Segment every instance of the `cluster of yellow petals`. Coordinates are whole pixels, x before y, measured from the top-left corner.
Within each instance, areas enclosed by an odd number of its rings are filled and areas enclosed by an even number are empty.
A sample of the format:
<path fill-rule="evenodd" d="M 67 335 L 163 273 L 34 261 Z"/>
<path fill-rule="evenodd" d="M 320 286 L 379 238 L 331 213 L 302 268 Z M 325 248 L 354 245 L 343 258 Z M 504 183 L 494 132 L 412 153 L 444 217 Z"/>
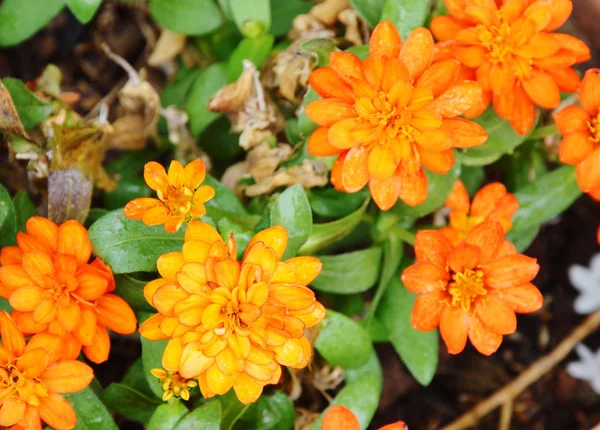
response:
<path fill-rule="evenodd" d="M 144 170 L 144 178 L 148 186 L 157 193 L 158 198 L 137 198 L 128 203 L 123 210 L 126 217 L 143 221 L 147 226 L 164 225 L 165 232 L 177 232 L 181 225 L 205 214 L 206 210 L 204 204 L 215 196 L 215 190 L 209 185 L 201 185 L 206 175 L 205 163 L 200 159 L 196 159 L 184 167 L 176 160 L 172 161 L 167 173 L 162 165 L 153 161 L 146 164 Z"/>
<path fill-rule="evenodd" d="M 257 400 L 266 384 L 276 384 L 281 377 L 281 365 L 299 368 L 307 366 L 313 350 L 303 330 L 316 325 L 325 315 L 325 308 L 315 300 L 315 295 L 307 286 L 321 271 L 320 259 L 312 257 L 297 257 L 281 262 L 289 236 L 284 228 L 276 226 L 258 233 L 249 243 L 241 261 L 237 261 L 237 247 L 233 234 L 226 244 L 214 228 L 202 221 L 192 221 L 186 232 L 182 252 L 173 252 L 160 257 L 157 264 L 161 277 L 147 284 L 144 290 L 145 297 L 158 312 L 143 323 L 139 331 L 145 338 L 153 340 L 170 339 L 163 355 L 163 368 L 169 372 L 177 372 L 184 380 L 197 379 L 204 398 L 226 393 L 233 387 L 240 401 L 247 404 Z"/>

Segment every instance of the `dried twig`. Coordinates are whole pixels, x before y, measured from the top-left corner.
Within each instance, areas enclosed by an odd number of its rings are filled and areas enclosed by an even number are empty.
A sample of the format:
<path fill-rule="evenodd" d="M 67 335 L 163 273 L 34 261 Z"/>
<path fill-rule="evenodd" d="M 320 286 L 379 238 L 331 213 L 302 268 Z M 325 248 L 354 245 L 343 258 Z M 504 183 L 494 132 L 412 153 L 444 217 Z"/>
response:
<path fill-rule="evenodd" d="M 510 430 L 510 425 L 512 417 L 513 409 L 513 400 L 507 402 L 502 406 L 500 419 L 499 430 Z"/>
<path fill-rule="evenodd" d="M 564 359 L 576 345 L 597 329 L 600 325 L 600 309 L 587 318 L 577 327 L 550 353 L 534 363 L 518 377 L 491 396 L 468 411 L 453 422 L 441 429 L 444 430 L 460 430 L 469 428 L 477 424 L 479 420 L 500 406 L 511 402 L 522 392 L 529 386 L 549 371 Z"/>

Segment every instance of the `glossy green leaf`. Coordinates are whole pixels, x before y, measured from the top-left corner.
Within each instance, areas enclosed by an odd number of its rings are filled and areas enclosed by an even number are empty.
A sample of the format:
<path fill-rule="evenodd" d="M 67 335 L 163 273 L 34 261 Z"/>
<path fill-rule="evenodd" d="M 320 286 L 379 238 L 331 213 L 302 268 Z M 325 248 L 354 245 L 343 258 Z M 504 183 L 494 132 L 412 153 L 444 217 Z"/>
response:
<path fill-rule="evenodd" d="M 575 168 L 572 166 L 565 165 L 541 177 L 535 181 L 518 190 L 515 195 L 518 199 L 520 204 L 519 209 L 513 219 L 513 226 L 511 232 L 514 231 L 513 235 L 519 232 L 531 229 L 544 223 L 566 210 L 582 193 L 576 181 Z"/>
<path fill-rule="evenodd" d="M 318 325 L 319 331 L 319 335 L 314 345 L 320 355 L 324 357 L 327 362 L 333 366 L 340 366 L 345 369 L 355 369 L 364 365 L 369 359 L 373 351 L 373 347 L 368 332 L 359 324 L 345 315 L 328 309 L 326 316 Z"/>
<path fill-rule="evenodd" d="M 447 174 L 443 175 L 435 174 L 425 170 L 428 178 L 428 195 L 426 201 L 419 205 L 411 207 L 400 200 L 391 210 L 392 213 L 405 219 L 412 218 L 420 218 L 433 212 L 442 206 L 450 193 L 454 184 L 460 173 L 461 167 L 458 161 Z"/>
<path fill-rule="evenodd" d="M 357 369 L 350 369 L 346 371 L 345 385 L 330 404 L 330 407 L 339 404 L 351 410 L 358 419 L 361 429 L 366 429 L 371 421 L 378 407 L 382 389 L 382 370 L 376 353 L 373 352 L 366 363 L 361 367 Z M 318 419 L 310 428 L 312 430 L 321 430 L 321 424 L 323 417 L 327 410 L 325 410 Z"/>
<path fill-rule="evenodd" d="M 165 107 L 173 105 L 178 107 L 183 105 L 186 101 L 193 84 L 204 71 L 204 69 L 181 69 L 176 76 L 175 80 L 167 84 L 160 95 L 161 99 L 161 105 Z"/>
<path fill-rule="evenodd" d="M 307 139 L 318 126 L 311 120 L 307 117 L 305 110 L 306 106 L 311 102 L 321 98 L 318 94 L 310 85 L 303 99 L 298 116 L 298 131 L 301 137 Z"/>
<path fill-rule="evenodd" d="M 485 178 L 485 172 L 483 166 L 462 166 L 460 175 L 460 179 L 465 186 L 470 196 L 473 196 L 481 187 Z"/>
<path fill-rule="evenodd" d="M 231 133 L 231 123 L 228 118 L 224 116 L 220 116 L 217 120 L 210 124 L 202 133 L 199 138 L 198 144 L 200 148 L 206 151 L 213 161 L 215 169 L 218 166 L 220 170 L 225 169 L 231 165 L 234 159 L 244 153 L 243 149 L 239 144 L 240 133 Z M 218 141 L 218 145 L 214 144 Z"/>
<path fill-rule="evenodd" d="M 184 226 L 176 233 L 166 233 L 162 225 L 150 227 L 146 226 L 143 222 L 126 218 L 122 210 L 118 209 L 107 214 L 94 223 L 89 230 L 89 237 L 94 253 L 112 268 L 113 273 L 117 274 L 137 272 L 149 272 L 156 271 L 156 260 L 162 255 L 169 252 L 181 251 L 183 243 L 184 231 Z"/>
<path fill-rule="evenodd" d="M 0 183 L 0 248 L 2 247 L 16 244 L 16 235 L 18 228 L 16 215 L 10 195 L 6 189 Z"/>
<path fill-rule="evenodd" d="M 100 7 L 102 0 L 66 0 L 66 4 L 75 17 L 82 23 L 88 23 L 93 18 L 97 11 Z"/>
<path fill-rule="evenodd" d="M 28 130 L 38 125 L 47 118 L 52 110 L 52 105 L 43 101 L 36 96 L 33 92 L 29 90 L 21 80 L 13 78 L 3 78 L 2 82 L 10 93 L 13 102 L 17 111 L 23 127 Z M 4 29 L 1 23 L 1 11 L 7 2 L 5 1 L 0 7 L 0 34 Z"/>
<path fill-rule="evenodd" d="M 154 308 L 146 301 L 143 294 L 143 290 L 147 282 L 136 279 L 129 275 L 122 274 L 124 275 L 116 275 L 115 278 L 116 287 L 113 293 L 121 297 L 128 302 L 129 305 L 136 311 L 141 311 L 154 312 Z"/>
<path fill-rule="evenodd" d="M 113 191 L 106 191 L 104 194 L 103 202 L 106 209 L 112 210 L 124 207 L 127 203 L 136 198 L 141 197 L 151 197 L 154 193 L 146 184 L 143 178 L 139 176 L 126 177 L 119 180 L 116 187 Z"/>
<path fill-rule="evenodd" d="M 149 146 L 141 150 L 128 151 L 107 163 L 105 168 L 108 173 L 118 178 L 139 178 L 143 171 L 145 164 L 158 159 L 170 149 L 163 145 L 163 147 L 159 148 Z"/>
<path fill-rule="evenodd" d="M 118 383 L 111 383 L 105 390 L 102 397 L 105 404 L 111 409 L 130 420 L 142 423 L 148 423 L 155 409 L 160 403 L 160 399 L 152 399 L 126 385 Z"/>
<path fill-rule="evenodd" d="M 412 309 L 417 296 L 406 289 L 400 279 L 400 275 L 398 274 L 392 278 L 377 310 L 377 317 L 385 328 L 390 342 L 416 380 L 423 385 L 428 385 L 434 377 L 438 362 L 438 335 L 437 330 L 426 332 L 421 332 L 414 329 L 411 324 Z"/>
<path fill-rule="evenodd" d="M 221 416 L 221 401 L 215 400 L 195 409 L 183 418 L 179 422 L 175 428 L 175 430 L 196 430 L 200 429 L 205 430 L 220 430 Z"/>
<path fill-rule="evenodd" d="M 513 192 L 540 178 L 548 172 L 548 168 L 546 167 L 545 150 L 540 141 L 535 140 L 526 142 L 517 148 L 513 154 L 505 156 L 500 160 L 500 165 L 502 166 L 505 173 L 503 181 L 509 191 Z"/>
<path fill-rule="evenodd" d="M 288 430 L 293 428 L 295 419 L 295 413 L 294 404 L 286 393 L 282 391 L 276 391 L 272 396 L 263 395 L 254 403 L 245 412 L 236 423 L 233 428 L 236 430 L 246 430 L 250 428 L 254 430 Z"/>
<path fill-rule="evenodd" d="M 38 31 L 48 24 L 62 9 L 65 5 L 65 0 L 27 0 L 26 4 L 23 0 L 4 0 L 0 6 L 0 46 L 9 46 L 16 45 L 32 36 Z"/>
<path fill-rule="evenodd" d="M 520 253 L 526 251 L 536 238 L 540 231 L 540 226 L 535 226 L 524 230 L 516 230 L 512 229 L 506 234 L 506 238 L 513 244 Z"/>
<path fill-rule="evenodd" d="M 269 30 L 271 23 L 270 0 L 228 0 L 229 8 L 233 19 L 241 33 L 246 37 L 253 38 L 263 35 Z"/>
<path fill-rule="evenodd" d="M 253 39 L 246 38 L 242 40 L 231 56 L 227 65 L 227 73 L 226 71 L 227 82 L 232 82 L 239 78 L 243 70 L 243 60 L 250 60 L 259 70 L 268 56 L 274 43 L 274 36 L 266 34 Z"/>
<path fill-rule="evenodd" d="M 345 193 L 332 188 L 326 189 L 320 189 L 316 188 L 311 190 L 308 196 L 311 207 L 314 213 L 323 217 L 330 218 L 340 218 L 348 215 L 360 208 L 369 195 L 369 191 L 367 187 L 356 193 Z"/>
<path fill-rule="evenodd" d="M 349 52 L 355 54 L 359 59 L 364 60 L 369 56 L 369 46 L 367 45 L 356 45 L 347 49 L 345 52 Z"/>
<path fill-rule="evenodd" d="M 499 159 L 504 154 L 510 153 L 527 139 L 527 135 L 523 136 L 519 135 L 512 127 L 509 122 L 498 117 L 493 108 L 491 106 L 487 111 L 473 121 L 485 128 L 488 133 L 488 140 L 482 145 L 461 151 L 457 151 L 457 157 L 465 166 L 478 166 L 491 164 Z"/>
<path fill-rule="evenodd" d="M 149 340 L 140 336 L 142 348 L 142 359 L 143 367 L 150 389 L 157 397 L 162 398 L 164 392 L 162 389 L 158 379 L 150 373 L 152 369 L 159 369 L 163 368 L 162 363 L 162 357 L 167 344 L 169 340 Z M 142 322 L 142 318 L 140 318 L 140 323 Z"/>
<path fill-rule="evenodd" d="M 221 13 L 213 0 L 150 0 L 150 12 L 154 20 L 162 26 L 172 31 L 188 35 L 200 35 L 207 34 L 215 30 L 222 24 L 223 20 Z"/>
<path fill-rule="evenodd" d="M 270 222 L 271 226 L 280 225 L 284 227 L 288 234 L 288 244 L 283 258 L 287 259 L 295 256 L 298 250 L 308 239 L 312 231 L 312 214 L 309 202 L 303 187 L 298 184 L 287 189 L 281 193 L 271 208 L 270 215 Z"/>
<path fill-rule="evenodd" d="M 302 247 L 298 250 L 298 254 L 303 255 L 311 255 L 333 244 L 354 230 L 360 222 L 368 204 L 368 198 L 359 209 L 347 216 L 338 220 L 322 224 L 314 224 L 312 227 L 312 232 Z"/>
<path fill-rule="evenodd" d="M 222 114 L 208 111 L 207 104 L 210 98 L 218 91 L 227 84 L 226 75 L 226 66 L 222 63 L 218 63 L 210 66 L 203 70 L 199 77 L 196 79 L 191 87 L 188 99 L 186 105 L 186 111 L 189 117 L 189 125 L 192 136 L 196 138 L 206 129 L 206 127 L 216 120 Z"/>
<path fill-rule="evenodd" d="M 355 8 L 362 17 L 366 20 L 370 27 L 374 28 L 381 19 L 382 14 L 385 6 L 386 0 L 350 0 L 351 5 Z"/>
<path fill-rule="evenodd" d="M 224 211 L 240 215 L 246 215 L 249 213 L 232 190 L 226 187 L 219 181 L 210 175 L 206 175 L 204 184 L 209 185 L 215 189 L 215 196 L 204 205 L 208 208 L 218 208 Z"/>
<path fill-rule="evenodd" d="M 313 54 L 316 60 L 316 65 L 319 67 L 323 67 L 328 66 L 329 62 L 329 54 L 337 50 L 336 46 L 333 40 L 329 38 L 315 38 L 304 41 L 300 45 L 300 49 L 301 51 Z"/>
<path fill-rule="evenodd" d="M 344 254 L 329 256 L 323 256 L 319 257 L 323 266 L 320 274 L 311 284 L 314 289 L 321 291 L 340 294 L 351 294 L 365 291 L 372 287 L 378 281 L 382 252 L 380 247 L 373 247 L 367 249 Z"/>
<path fill-rule="evenodd" d="M 25 232 L 27 220 L 32 217 L 37 215 L 37 211 L 36 208 L 30 199 L 28 193 L 22 189 L 21 191 L 17 192 L 13 198 L 13 205 L 15 213 L 16 219 L 16 223 L 17 231 Z"/>
<path fill-rule="evenodd" d="M 400 33 L 402 40 L 406 40 L 411 31 L 424 25 L 430 8 L 430 2 L 421 0 L 386 0 L 382 11 L 381 20 L 389 20 L 393 23 Z"/>
<path fill-rule="evenodd" d="M 76 393 L 63 395 L 73 407 L 77 416 L 77 424 L 74 430 L 118 430 L 118 428 L 109 412 L 104 404 L 96 394 L 92 386 L 88 386 L 83 390 Z"/>
<path fill-rule="evenodd" d="M 250 405 L 243 404 L 237 397 L 235 390 L 232 389 L 220 397 L 221 409 L 222 409 L 221 418 L 221 430 L 230 430 L 242 415 L 243 415 Z"/>
<path fill-rule="evenodd" d="M 158 399 L 151 390 L 148 383 L 143 367 L 143 363 L 141 357 L 138 357 L 134 362 L 127 370 L 121 381 L 121 384 L 128 386 L 137 391 L 143 394 L 147 397 L 155 400 L 159 400 Z"/>
<path fill-rule="evenodd" d="M 301 0 L 288 0 L 284 1 L 278 0 L 270 0 L 271 18 L 271 24 L 270 33 L 276 36 L 281 36 L 286 34 L 291 28 L 295 17 L 299 15 L 308 13 L 314 4 Z"/>
<path fill-rule="evenodd" d="M 158 406 L 152 415 L 148 423 L 147 430 L 172 430 L 176 427 L 178 423 L 189 411 L 182 401 L 172 401 Z"/>

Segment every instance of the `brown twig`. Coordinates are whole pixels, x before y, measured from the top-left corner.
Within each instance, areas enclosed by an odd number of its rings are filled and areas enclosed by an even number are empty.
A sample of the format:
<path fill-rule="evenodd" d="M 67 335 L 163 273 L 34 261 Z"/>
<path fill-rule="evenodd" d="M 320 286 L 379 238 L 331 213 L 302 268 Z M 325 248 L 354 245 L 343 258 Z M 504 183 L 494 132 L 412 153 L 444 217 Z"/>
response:
<path fill-rule="evenodd" d="M 461 430 L 469 428 L 477 424 L 479 420 L 500 406 L 513 401 L 519 394 L 558 364 L 569 354 L 574 347 L 599 327 L 600 327 L 600 309 L 587 318 L 578 326 L 550 353 L 534 363 L 518 377 L 491 396 L 468 411 L 450 424 L 442 428 L 442 430 Z"/>
<path fill-rule="evenodd" d="M 513 409 L 513 400 L 507 402 L 502 406 L 500 419 L 499 430 L 510 430 L 510 425 L 512 417 Z"/>

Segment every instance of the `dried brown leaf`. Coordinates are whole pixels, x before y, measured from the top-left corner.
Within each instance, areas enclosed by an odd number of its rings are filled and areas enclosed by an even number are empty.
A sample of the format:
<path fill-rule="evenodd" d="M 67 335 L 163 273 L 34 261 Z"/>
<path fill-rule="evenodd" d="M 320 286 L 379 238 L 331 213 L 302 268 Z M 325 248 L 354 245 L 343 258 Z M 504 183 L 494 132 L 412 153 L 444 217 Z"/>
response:
<path fill-rule="evenodd" d="M 75 219 L 82 223 L 86 218 L 90 208 L 93 188 L 93 183 L 80 169 L 76 168 L 52 171 L 48 179 L 48 218 L 57 223 L 62 223 L 70 219 Z"/>
<path fill-rule="evenodd" d="M 338 19 L 339 14 L 346 9 L 350 8 L 349 0 L 325 0 L 325 1 L 314 6 L 309 12 L 310 15 L 316 18 L 320 21 L 329 26 L 333 25 Z"/>
<path fill-rule="evenodd" d="M 146 137 L 144 131 L 145 120 L 143 114 L 130 114 L 118 118 L 112 125 L 114 131 L 107 140 L 107 149 L 126 150 L 139 150 L 144 148 L 146 144 Z"/>
<path fill-rule="evenodd" d="M 12 134 L 24 137 L 28 137 L 23 126 L 10 94 L 0 79 L 0 129 Z"/>
<path fill-rule="evenodd" d="M 327 173 L 324 167 L 321 163 L 311 160 L 305 159 L 301 165 L 280 168 L 271 176 L 263 179 L 254 184 L 247 187 L 244 192 L 247 196 L 252 197 L 269 194 L 278 187 L 300 184 L 305 188 L 309 188 L 317 186 L 324 186 L 328 183 Z"/>
<path fill-rule="evenodd" d="M 185 35 L 173 32 L 167 29 L 163 29 L 153 51 L 148 59 L 148 64 L 151 66 L 157 66 L 161 64 L 172 60 L 183 51 L 187 39 Z"/>

